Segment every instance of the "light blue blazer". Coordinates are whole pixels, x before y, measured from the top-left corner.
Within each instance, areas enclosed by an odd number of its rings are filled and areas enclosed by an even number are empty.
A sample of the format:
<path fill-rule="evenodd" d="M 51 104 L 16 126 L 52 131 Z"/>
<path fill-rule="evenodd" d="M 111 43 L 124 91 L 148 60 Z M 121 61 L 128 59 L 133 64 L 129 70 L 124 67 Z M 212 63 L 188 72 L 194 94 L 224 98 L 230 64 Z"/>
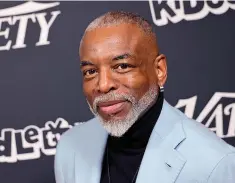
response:
<path fill-rule="evenodd" d="M 235 149 L 219 138 L 212 132 L 203 125 L 188 118 L 177 109 L 174 108 L 164 101 L 163 108 L 149 140 L 139 171 L 137 178 L 136 183 L 235 183 Z M 98 119 L 94 118 L 86 123 L 72 128 L 63 134 L 58 144 L 55 159 L 55 175 L 57 183 L 99 183 L 102 169 L 102 160 L 108 134 L 99 123 Z"/>

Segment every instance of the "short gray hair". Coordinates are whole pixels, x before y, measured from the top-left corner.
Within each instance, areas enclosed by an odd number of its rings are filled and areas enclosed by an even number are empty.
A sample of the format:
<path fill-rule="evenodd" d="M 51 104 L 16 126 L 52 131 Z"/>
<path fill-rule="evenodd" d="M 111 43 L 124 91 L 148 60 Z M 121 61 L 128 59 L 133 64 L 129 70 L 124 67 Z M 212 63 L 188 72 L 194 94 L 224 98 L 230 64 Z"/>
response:
<path fill-rule="evenodd" d="M 153 30 L 153 26 L 145 19 L 141 16 L 137 14 L 129 12 L 119 11 L 110 11 L 112 12 L 108 12 L 102 15 L 91 22 L 86 29 L 85 32 L 88 31 L 98 28 L 121 24 L 134 24 L 138 26 L 140 28 L 146 33 L 153 34 L 155 37 L 155 34 Z"/>

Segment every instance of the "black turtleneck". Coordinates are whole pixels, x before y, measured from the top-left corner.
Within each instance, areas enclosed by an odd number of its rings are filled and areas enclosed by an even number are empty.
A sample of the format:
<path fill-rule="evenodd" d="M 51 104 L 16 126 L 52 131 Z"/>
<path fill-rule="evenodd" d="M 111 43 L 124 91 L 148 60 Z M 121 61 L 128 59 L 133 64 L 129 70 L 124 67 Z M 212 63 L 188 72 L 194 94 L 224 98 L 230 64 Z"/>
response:
<path fill-rule="evenodd" d="M 153 106 L 147 110 L 143 116 L 137 120 L 133 126 L 121 137 L 115 137 L 109 136 L 107 142 L 103 160 L 102 171 L 100 183 L 131 183 L 135 182 L 141 162 L 143 156 L 150 136 L 153 129 L 157 121 L 161 111 L 163 103 L 163 94 L 164 93 L 160 92 L 157 100 Z"/>

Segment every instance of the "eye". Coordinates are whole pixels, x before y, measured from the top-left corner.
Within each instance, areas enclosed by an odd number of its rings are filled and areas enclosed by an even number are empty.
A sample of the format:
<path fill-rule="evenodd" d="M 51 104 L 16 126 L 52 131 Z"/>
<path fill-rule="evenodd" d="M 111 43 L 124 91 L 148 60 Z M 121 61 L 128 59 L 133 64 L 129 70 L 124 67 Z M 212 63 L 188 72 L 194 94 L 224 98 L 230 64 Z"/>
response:
<path fill-rule="evenodd" d="M 89 78 L 94 77 L 97 72 L 95 69 L 87 69 L 89 70 L 85 70 L 83 73 L 83 76 L 87 78 Z"/>
<path fill-rule="evenodd" d="M 126 69 L 130 66 L 127 64 L 123 63 L 121 64 L 116 68 L 119 69 Z"/>
<path fill-rule="evenodd" d="M 122 63 L 117 65 L 113 68 L 116 70 L 116 71 L 122 73 L 130 71 L 133 67 L 134 68 L 135 67 L 131 65 L 126 63 Z"/>

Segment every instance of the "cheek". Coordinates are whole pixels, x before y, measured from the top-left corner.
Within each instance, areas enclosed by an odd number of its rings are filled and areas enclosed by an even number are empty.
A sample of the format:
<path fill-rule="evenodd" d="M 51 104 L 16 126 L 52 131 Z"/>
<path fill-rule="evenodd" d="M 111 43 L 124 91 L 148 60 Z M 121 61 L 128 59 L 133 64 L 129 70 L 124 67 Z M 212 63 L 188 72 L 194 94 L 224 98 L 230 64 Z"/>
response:
<path fill-rule="evenodd" d="M 147 75 L 143 74 L 139 72 L 137 73 L 128 74 L 124 77 L 120 77 L 120 79 L 119 80 L 122 85 L 134 95 L 138 97 L 139 98 L 145 94 L 148 90 L 150 86 L 150 81 Z"/>
<path fill-rule="evenodd" d="M 90 104 L 92 103 L 93 90 L 94 84 L 91 83 L 93 82 L 88 82 L 84 81 L 83 84 L 83 92 L 85 96 Z"/>

